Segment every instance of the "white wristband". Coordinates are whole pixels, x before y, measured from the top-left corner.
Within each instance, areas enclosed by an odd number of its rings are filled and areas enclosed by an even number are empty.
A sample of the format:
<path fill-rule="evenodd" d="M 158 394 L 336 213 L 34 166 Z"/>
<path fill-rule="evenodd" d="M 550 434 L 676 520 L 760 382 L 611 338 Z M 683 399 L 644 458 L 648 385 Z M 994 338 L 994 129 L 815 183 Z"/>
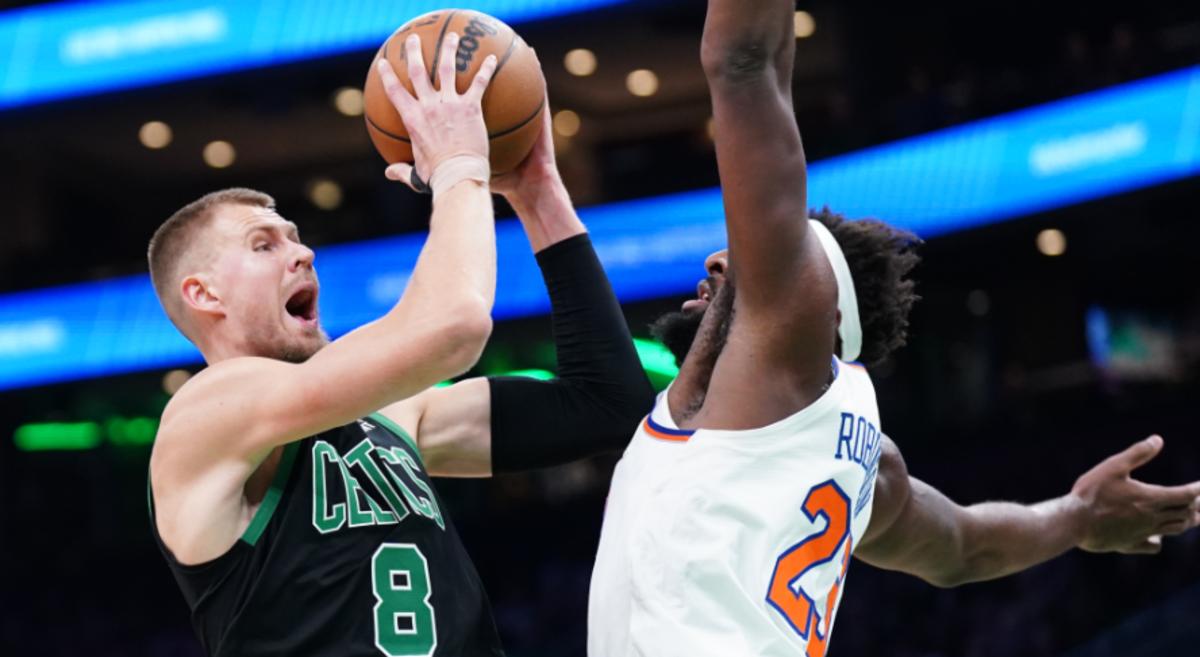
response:
<path fill-rule="evenodd" d="M 464 154 L 452 157 L 440 163 L 430 177 L 429 185 L 435 198 L 441 193 L 446 191 L 464 180 L 471 180 L 486 183 L 491 179 L 490 162 L 482 156 L 469 154 Z"/>

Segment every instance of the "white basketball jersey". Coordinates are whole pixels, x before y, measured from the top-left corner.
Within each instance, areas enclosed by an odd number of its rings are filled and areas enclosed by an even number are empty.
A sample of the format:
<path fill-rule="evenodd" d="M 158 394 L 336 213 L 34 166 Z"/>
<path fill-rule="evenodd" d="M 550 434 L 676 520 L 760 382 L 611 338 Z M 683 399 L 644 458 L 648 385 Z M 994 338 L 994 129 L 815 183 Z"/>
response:
<path fill-rule="evenodd" d="M 588 647 L 589 657 L 769 657 L 823 657 L 843 591 L 851 553 L 868 526 L 882 441 L 874 388 L 864 368 L 834 360 L 835 380 L 822 397 L 800 412 L 767 426 L 750 430 L 679 430 L 672 422 L 665 391 L 639 428 L 614 472 L 590 589 Z"/>

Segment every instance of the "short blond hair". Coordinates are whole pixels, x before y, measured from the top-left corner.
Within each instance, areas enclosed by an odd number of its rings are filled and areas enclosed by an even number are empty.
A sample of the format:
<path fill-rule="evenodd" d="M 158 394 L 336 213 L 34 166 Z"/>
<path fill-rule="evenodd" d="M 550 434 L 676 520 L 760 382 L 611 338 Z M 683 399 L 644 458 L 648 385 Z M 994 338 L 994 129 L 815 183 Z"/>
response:
<path fill-rule="evenodd" d="M 209 193 L 181 208 L 160 225 L 151 238 L 148 249 L 148 261 L 151 280 L 160 303 L 173 323 L 186 334 L 180 320 L 180 306 L 175 290 L 182 274 L 181 266 L 198 245 L 200 232 L 209 226 L 217 208 L 224 205 L 242 205 L 274 209 L 275 201 L 269 194 L 246 188 L 230 188 Z"/>

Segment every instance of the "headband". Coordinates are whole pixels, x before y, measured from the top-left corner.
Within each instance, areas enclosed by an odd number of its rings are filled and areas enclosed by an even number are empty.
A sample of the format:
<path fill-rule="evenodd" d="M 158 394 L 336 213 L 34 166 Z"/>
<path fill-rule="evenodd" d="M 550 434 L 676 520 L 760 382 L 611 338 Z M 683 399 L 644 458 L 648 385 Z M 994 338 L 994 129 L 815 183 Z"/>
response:
<path fill-rule="evenodd" d="M 838 306 L 841 316 L 838 332 L 842 343 L 840 359 L 849 362 L 855 361 L 860 355 L 862 344 L 862 328 L 860 320 L 858 303 L 853 280 L 848 264 L 842 251 L 835 238 L 825 225 L 819 221 L 810 219 L 809 224 L 821 244 L 835 275 L 838 289 Z"/>

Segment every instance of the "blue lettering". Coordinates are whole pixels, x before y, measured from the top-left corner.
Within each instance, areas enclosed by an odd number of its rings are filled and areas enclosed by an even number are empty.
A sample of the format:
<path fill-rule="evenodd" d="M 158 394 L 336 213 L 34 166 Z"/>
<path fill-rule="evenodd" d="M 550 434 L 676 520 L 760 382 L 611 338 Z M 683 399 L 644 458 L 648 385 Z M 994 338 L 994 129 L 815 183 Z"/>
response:
<path fill-rule="evenodd" d="M 864 457 L 864 451 L 866 446 L 865 442 L 867 431 L 869 424 L 865 418 L 859 416 L 855 432 L 854 453 L 853 460 L 858 463 L 862 464 Z"/>
<path fill-rule="evenodd" d="M 858 417 L 851 413 L 842 412 L 840 420 L 835 458 L 842 460 L 849 460 L 859 464 L 866 470 L 870 470 L 879 457 L 882 435 L 876 426 L 864 417 Z"/>
<path fill-rule="evenodd" d="M 841 421 L 839 431 L 837 450 L 835 458 L 839 459 L 843 459 L 842 452 L 842 444 L 845 443 L 847 451 L 847 458 L 852 458 L 852 453 L 850 441 L 853 433 L 854 419 L 854 415 L 844 412 L 841 415 Z"/>

